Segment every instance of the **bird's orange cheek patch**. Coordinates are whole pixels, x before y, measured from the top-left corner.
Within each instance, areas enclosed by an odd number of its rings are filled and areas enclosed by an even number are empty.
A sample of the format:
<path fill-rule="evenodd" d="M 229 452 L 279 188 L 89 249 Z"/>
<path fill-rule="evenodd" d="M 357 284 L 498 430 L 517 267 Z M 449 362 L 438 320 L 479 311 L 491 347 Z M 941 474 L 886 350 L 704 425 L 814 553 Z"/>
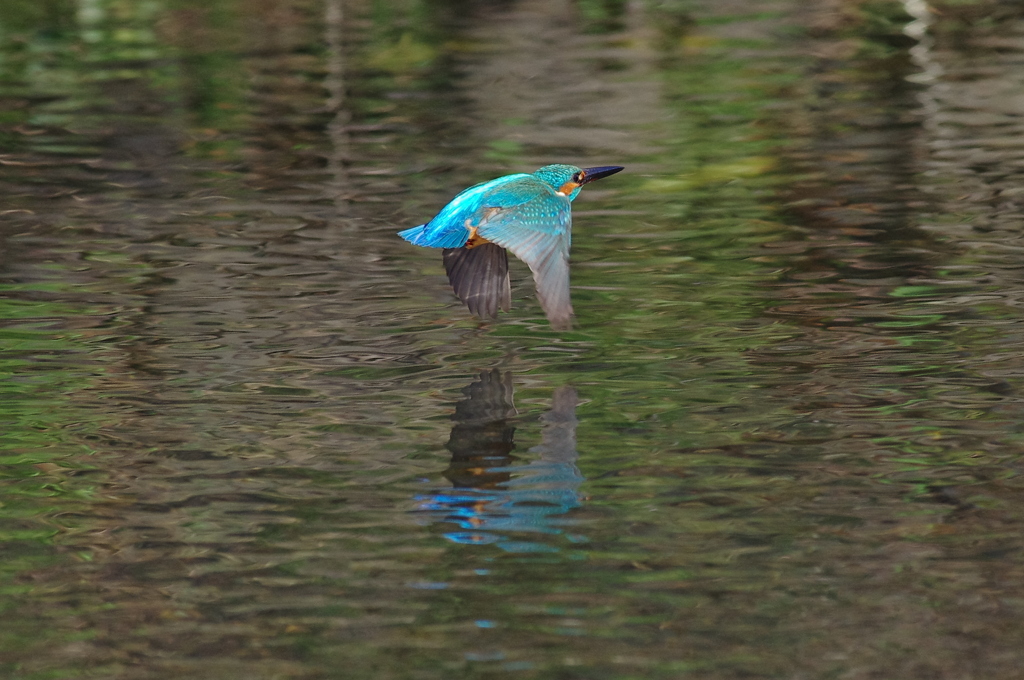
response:
<path fill-rule="evenodd" d="M 581 185 L 578 183 L 572 181 L 564 183 L 559 189 L 558 192 L 559 193 L 566 196 L 570 195 L 573 191 Z"/>

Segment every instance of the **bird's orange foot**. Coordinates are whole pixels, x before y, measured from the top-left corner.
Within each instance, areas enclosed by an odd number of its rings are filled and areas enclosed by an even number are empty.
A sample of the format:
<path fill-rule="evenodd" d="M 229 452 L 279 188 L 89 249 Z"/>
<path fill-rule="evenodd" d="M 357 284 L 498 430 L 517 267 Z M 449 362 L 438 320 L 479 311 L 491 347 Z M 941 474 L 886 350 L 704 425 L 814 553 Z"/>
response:
<path fill-rule="evenodd" d="M 470 249 L 489 242 L 488 240 L 478 235 L 477 227 L 470 225 L 468 219 L 465 224 L 469 230 L 470 234 L 464 246 L 465 248 Z"/>

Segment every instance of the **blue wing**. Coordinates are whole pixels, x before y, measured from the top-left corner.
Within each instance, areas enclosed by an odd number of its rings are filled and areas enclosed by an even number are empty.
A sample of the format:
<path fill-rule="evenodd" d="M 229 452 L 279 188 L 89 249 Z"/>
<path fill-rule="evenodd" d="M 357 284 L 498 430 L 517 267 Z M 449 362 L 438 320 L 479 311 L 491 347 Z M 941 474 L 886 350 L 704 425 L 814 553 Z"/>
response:
<path fill-rule="evenodd" d="M 490 200 L 500 200 L 503 207 L 512 207 L 516 200 L 529 200 L 528 196 L 522 199 L 516 198 L 516 191 L 506 191 L 502 188 L 507 184 L 515 186 L 525 177 L 537 184 L 543 184 L 531 175 L 518 174 L 503 177 L 468 188 L 459 194 L 450 202 L 428 223 L 398 232 L 399 236 L 415 245 L 438 248 L 458 248 L 465 245 L 470 235 L 470 226 L 477 226 L 485 215 L 484 202 L 490 194 Z"/>
<path fill-rule="evenodd" d="M 530 267 L 534 277 L 539 301 L 553 327 L 558 330 L 570 329 L 573 312 L 569 288 L 569 251 L 571 243 L 571 204 L 569 198 L 557 193 L 548 185 L 527 174 L 524 179 L 508 182 L 487 192 L 481 197 L 482 221 L 477 225 L 480 236 L 509 250 Z"/>

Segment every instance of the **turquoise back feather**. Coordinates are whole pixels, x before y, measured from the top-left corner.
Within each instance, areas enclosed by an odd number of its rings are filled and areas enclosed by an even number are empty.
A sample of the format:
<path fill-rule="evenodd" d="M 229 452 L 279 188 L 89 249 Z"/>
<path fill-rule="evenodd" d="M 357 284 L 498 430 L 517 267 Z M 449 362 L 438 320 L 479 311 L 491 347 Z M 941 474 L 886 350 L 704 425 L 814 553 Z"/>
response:
<path fill-rule="evenodd" d="M 579 194 L 579 186 L 566 198 L 556 192 L 581 169 L 570 165 L 556 164 L 542 167 L 532 174 L 519 173 L 505 176 L 468 188 L 451 200 L 430 222 L 399 232 L 400 237 L 418 246 L 441 248 L 454 248 L 464 246 L 471 233 L 467 225 L 478 226 L 490 208 L 510 209 L 521 205 L 523 212 L 518 221 L 528 228 L 556 233 L 568 230 L 567 218 L 561 215 L 563 208 Z M 484 232 L 480 235 L 491 240 Z"/>

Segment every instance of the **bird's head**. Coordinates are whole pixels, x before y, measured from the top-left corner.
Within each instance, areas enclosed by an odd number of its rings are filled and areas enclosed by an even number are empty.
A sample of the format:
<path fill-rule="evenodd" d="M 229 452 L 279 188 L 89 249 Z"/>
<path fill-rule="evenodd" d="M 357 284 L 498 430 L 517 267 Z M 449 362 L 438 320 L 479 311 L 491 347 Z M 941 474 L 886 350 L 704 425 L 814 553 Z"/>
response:
<path fill-rule="evenodd" d="M 572 200 L 577 196 L 583 185 L 598 179 L 612 175 L 624 169 L 622 166 L 603 166 L 587 168 L 581 168 L 571 165 L 556 164 L 543 167 L 532 173 L 537 177 L 552 187 L 557 192 Z"/>

